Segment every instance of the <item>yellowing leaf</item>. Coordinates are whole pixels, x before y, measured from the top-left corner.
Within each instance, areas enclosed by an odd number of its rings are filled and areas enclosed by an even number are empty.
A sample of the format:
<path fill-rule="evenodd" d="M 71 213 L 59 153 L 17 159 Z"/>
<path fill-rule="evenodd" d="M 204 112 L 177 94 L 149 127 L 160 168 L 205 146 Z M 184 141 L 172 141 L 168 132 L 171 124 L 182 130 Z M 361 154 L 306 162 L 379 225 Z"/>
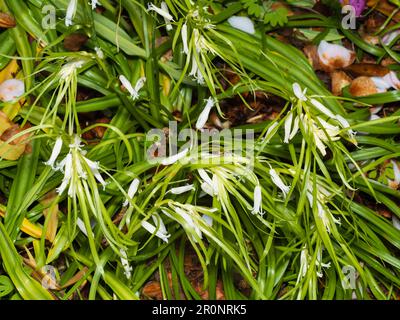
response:
<path fill-rule="evenodd" d="M 19 66 L 16 60 L 12 60 L 1 72 L 0 70 L 0 83 L 1 83 L 7 80 L 14 78 L 14 76 L 18 73 L 19 67 Z"/>

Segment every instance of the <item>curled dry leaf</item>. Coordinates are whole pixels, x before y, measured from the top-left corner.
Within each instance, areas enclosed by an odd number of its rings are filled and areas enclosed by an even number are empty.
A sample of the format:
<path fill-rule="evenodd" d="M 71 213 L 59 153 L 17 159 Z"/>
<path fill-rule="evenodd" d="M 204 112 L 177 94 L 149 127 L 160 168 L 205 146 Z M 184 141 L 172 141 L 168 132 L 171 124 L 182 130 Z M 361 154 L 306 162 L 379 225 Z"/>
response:
<path fill-rule="evenodd" d="M 158 300 L 162 300 L 163 298 L 161 287 L 160 283 L 157 281 L 150 281 L 152 282 L 148 282 L 144 287 L 142 291 L 142 295 L 148 298 Z"/>
<path fill-rule="evenodd" d="M 16 135 L 29 127 L 31 125 L 27 125 L 23 128 L 21 128 L 16 124 L 12 123 L 5 114 L 5 113 L 0 111 L 0 157 L 7 160 L 15 160 L 19 159 L 21 155 L 25 152 L 30 152 L 30 147 L 28 143 L 30 135 L 29 133 L 24 134 L 14 139 L 12 138 Z"/>
<path fill-rule="evenodd" d="M 12 28 L 16 26 L 16 22 L 14 18 L 14 17 L 7 13 L 1 12 L 0 13 L 0 27 L 3 28 Z"/>
<path fill-rule="evenodd" d="M 344 70 L 349 72 L 355 76 L 359 76 L 378 77 L 382 77 L 389 73 L 390 71 L 389 69 L 383 66 L 375 64 L 365 63 L 357 63 L 359 64 L 354 64 L 345 68 L 346 69 Z"/>
<path fill-rule="evenodd" d="M 378 93 L 378 90 L 374 82 L 371 78 L 365 76 L 361 76 L 353 80 L 350 86 L 350 92 L 353 96 L 358 97 L 367 96 L 369 95 Z"/>
<path fill-rule="evenodd" d="M 334 71 L 331 76 L 331 80 L 332 92 L 334 95 L 339 96 L 342 94 L 342 90 L 352 82 L 351 78 L 344 72 L 342 71 Z"/>
<path fill-rule="evenodd" d="M 303 50 L 305 54 L 308 59 L 314 70 L 322 70 L 321 64 L 320 63 L 320 59 L 319 59 L 317 46 L 313 45 L 306 45 Z"/>
<path fill-rule="evenodd" d="M 59 208 L 57 203 L 53 204 L 53 201 L 56 199 L 57 195 L 55 192 L 51 192 L 45 196 L 40 202 L 47 208 L 43 210 L 43 213 L 47 220 L 48 215 L 50 215 L 48 225 L 47 223 L 46 235 L 46 239 L 50 241 L 50 242 L 54 242 L 54 240 L 56 236 L 58 225 L 58 214 Z"/>

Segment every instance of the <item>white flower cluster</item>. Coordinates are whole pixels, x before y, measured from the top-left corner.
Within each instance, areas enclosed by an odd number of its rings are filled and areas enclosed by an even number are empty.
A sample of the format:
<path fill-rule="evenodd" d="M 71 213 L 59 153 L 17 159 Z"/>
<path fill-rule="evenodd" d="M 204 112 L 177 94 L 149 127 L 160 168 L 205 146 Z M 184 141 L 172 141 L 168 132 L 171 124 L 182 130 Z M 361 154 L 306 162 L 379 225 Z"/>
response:
<path fill-rule="evenodd" d="M 85 157 L 86 152 L 82 148 L 81 140 L 79 136 L 75 134 L 73 141 L 73 143 L 69 144 L 69 151 L 65 158 L 56 164 L 56 161 L 62 149 L 63 142 L 61 137 L 57 138 L 52 151 L 50 158 L 45 164 L 52 167 L 53 170 L 57 171 L 61 171 L 64 175 L 61 185 L 57 189 L 58 194 L 62 194 L 68 187 L 68 197 L 75 197 L 77 185 L 79 183 L 79 179 L 87 179 L 88 175 L 87 167 L 89 168 L 90 172 L 105 189 L 106 183 L 100 173 L 99 163 L 91 160 Z"/>
<path fill-rule="evenodd" d="M 339 134 L 341 130 L 339 126 L 333 125 L 329 123 L 320 117 L 316 117 L 316 121 L 307 115 L 302 113 L 294 118 L 293 106 L 292 109 L 286 118 L 284 127 L 285 127 L 284 143 L 289 143 L 290 140 L 293 139 L 299 130 L 300 123 L 302 123 L 306 132 L 311 134 L 318 149 L 324 157 L 326 154 L 326 144 L 330 141 L 335 141 L 340 139 Z M 350 129 L 350 125 L 347 120 L 340 115 L 335 115 L 321 103 L 315 99 L 311 99 L 310 102 L 319 112 L 331 119 L 335 120 L 342 128 L 347 130 L 349 137 L 354 140 L 355 132 Z M 293 83 L 293 91 L 297 101 L 304 102 L 308 101 L 308 98 L 306 94 L 307 89 L 302 90 L 298 83 Z"/>

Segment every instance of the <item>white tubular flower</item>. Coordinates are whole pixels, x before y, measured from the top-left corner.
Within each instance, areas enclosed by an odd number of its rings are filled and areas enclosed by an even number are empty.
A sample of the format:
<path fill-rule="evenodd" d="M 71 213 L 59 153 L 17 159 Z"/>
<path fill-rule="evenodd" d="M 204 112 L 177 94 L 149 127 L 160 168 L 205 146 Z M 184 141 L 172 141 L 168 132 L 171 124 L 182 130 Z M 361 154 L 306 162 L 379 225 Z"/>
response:
<path fill-rule="evenodd" d="M 263 142 L 268 143 L 271 139 L 273 136 L 273 132 L 278 125 L 278 122 L 274 122 L 268 129 L 266 133 L 265 138 Z"/>
<path fill-rule="evenodd" d="M 339 115 L 336 115 L 335 117 L 337 121 L 341 124 L 342 128 L 346 129 L 351 127 L 348 121 L 343 117 Z M 351 129 L 348 129 L 347 132 L 350 138 L 353 139 L 354 139 L 357 133 L 357 132 Z"/>
<path fill-rule="evenodd" d="M 307 101 L 307 97 L 306 94 L 307 88 L 306 88 L 302 91 L 301 87 L 298 83 L 294 83 L 292 87 L 293 87 L 293 91 L 295 96 L 301 101 Z"/>
<path fill-rule="evenodd" d="M 164 20 L 166 24 L 166 29 L 167 31 L 171 31 L 173 28 L 171 22 L 170 22 L 171 20 L 166 18 L 165 16 L 164 19 Z M 163 1 L 162 3 L 161 1 L 161 8 L 164 12 L 168 13 L 169 17 L 170 16 L 169 11 L 167 4 Z"/>
<path fill-rule="evenodd" d="M 136 93 L 135 99 L 138 98 L 138 93 L 143 87 L 146 81 L 146 77 L 142 77 L 140 78 L 139 78 L 135 85 L 134 91 L 135 89 Z"/>
<path fill-rule="evenodd" d="M 328 136 L 329 136 L 331 140 L 335 141 L 340 139 L 340 137 L 338 137 L 339 131 L 339 127 L 332 125 L 327 122 L 321 118 L 318 117 L 318 119 L 321 124 L 324 128 Z M 324 140 L 328 140 L 326 135 L 324 132 L 323 136 L 326 138 L 320 137 L 320 138 Z"/>
<path fill-rule="evenodd" d="M 340 45 L 332 44 L 325 41 L 321 41 L 318 47 L 318 55 L 320 60 L 325 66 L 329 66 L 334 69 L 337 67 L 346 67 L 350 65 L 354 60 L 355 56 L 353 52 Z"/>
<path fill-rule="evenodd" d="M 311 99 L 310 101 L 320 112 L 324 114 L 330 118 L 335 118 L 335 115 L 327 108 L 321 103 L 317 100 L 315 99 Z"/>
<path fill-rule="evenodd" d="M 294 119 L 293 126 L 293 127 L 289 137 L 289 140 L 292 140 L 295 136 L 297 133 L 299 129 L 299 122 L 300 120 L 298 116 Z"/>
<path fill-rule="evenodd" d="M 162 160 L 161 163 L 162 165 L 167 166 L 173 164 L 186 157 L 189 151 L 189 149 L 187 148 L 182 151 L 176 154 Z"/>
<path fill-rule="evenodd" d="M 201 240 L 202 238 L 202 233 L 199 227 L 194 222 L 190 214 L 193 211 L 189 208 L 185 208 L 188 210 L 183 210 L 183 209 L 179 207 L 175 207 L 175 211 L 184 219 L 186 223 L 188 228 L 193 230 L 198 236 Z M 192 238 L 194 241 L 198 241 L 193 237 Z"/>
<path fill-rule="evenodd" d="M 68 153 L 63 162 L 63 168 L 59 168 L 64 171 L 64 176 L 61 184 L 56 190 L 59 195 L 61 195 L 65 190 L 70 183 L 71 181 L 73 170 L 72 165 L 73 167 L 72 158 L 72 154 Z M 72 196 L 75 194 L 73 187 L 71 190 L 70 188 L 71 194 L 68 195 Z"/>
<path fill-rule="evenodd" d="M 70 0 L 69 5 L 68 4 L 65 20 L 65 25 L 68 27 L 72 25 L 73 25 L 73 21 L 72 21 L 76 13 L 77 7 L 77 0 Z"/>
<path fill-rule="evenodd" d="M 130 266 L 127 255 L 126 251 L 122 249 L 120 249 L 121 258 L 120 256 L 121 263 L 124 269 L 124 273 L 127 279 L 130 279 L 131 277 L 131 273 L 133 269 L 132 266 Z"/>
<path fill-rule="evenodd" d="M 22 80 L 14 79 L 9 79 L 0 84 L 0 100 L 4 102 L 6 102 L 13 101 L 22 96 L 25 92 L 25 86 L 23 81 Z"/>
<path fill-rule="evenodd" d="M 179 187 L 177 187 L 173 188 L 166 192 L 169 193 L 169 192 L 176 195 L 177 195 L 185 193 L 189 191 L 195 190 L 194 186 L 192 183 L 191 185 L 187 185 Z"/>
<path fill-rule="evenodd" d="M 201 188 L 204 192 L 212 197 L 218 195 L 218 187 L 217 182 L 218 184 L 217 178 L 214 174 L 213 179 L 210 178 L 204 169 L 198 169 L 198 172 L 203 181 L 201 184 Z"/>
<path fill-rule="evenodd" d="M 187 56 L 189 53 L 188 42 L 187 25 L 188 24 L 184 23 L 181 29 L 181 35 L 183 47 L 183 51 Z"/>
<path fill-rule="evenodd" d="M 269 172 L 272 181 L 282 192 L 284 196 L 285 197 L 286 197 L 290 190 L 290 186 L 286 186 L 278 174 L 274 169 L 270 169 Z"/>
<path fill-rule="evenodd" d="M 400 221 L 393 213 L 392 218 L 392 223 L 395 229 L 396 228 L 398 230 L 400 230 Z"/>
<path fill-rule="evenodd" d="M 294 113 L 290 112 L 285 121 L 284 126 L 284 133 L 285 131 L 284 139 L 284 143 L 289 143 L 289 139 L 290 139 L 292 124 L 293 118 L 293 114 Z"/>
<path fill-rule="evenodd" d="M 84 222 L 78 217 L 76 221 L 76 224 L 82 233 L 87 237 L 88 237 L 88 235 Z"/>
<path fill-rule="evenodd" d="M 304 246 L 300 254 L 300 269 L 299 274 L 302 279 L 306 274 L 308 270 L 309 266 L 309 255 L 306 246 Z"/>
<path fill-rule="evenodd" d="M 202 218 L 208 226 L 212 227 L 213 223 L 213 218 L 205 214 L 202 217 Z"/>
<path fill-rule="evenodd" d="M 100 47 L 95 47 L 94 49 L 98 58 L 100 59 L 104 59 L 104 57 L 105 57 L 103 52 Z"/>
<path fill-rule="evenodd" d="M 391 162 L 393 166 L 394 178 L 395 183 L 400 184 L 400 169 L 398 163 L 396 161 L 392 160 Z"/>
<path fill-rule="evenodd" d="M 124 201 L 123 205 L 124 207 L 128 206 L 129 203 L 135 195 L 137 192 L 140 184 L 140 180 L 136 178 L 131 182 L 131 183 L 128 189 L 127 196 L 128 196 L 126 200 Z"/>
<path fill-rule="evenodd" d="M 152 216 L 152 219 L 154 223 L 160 231 L 161 232 L 166 235 L 168 235 L 168 233 L 164 223 L 162 219 L 158 213 L 154 213 Z"/>
<path fill-rule="evenodd" d="M 129 93 L 134 101 L 135 100 L 139 97 L 139 92 L 142 87 L 143 87 L 146 80 L 146 78 L 144 77 L 140 78 L 137 82 L 134 88 L 130 82 L 125 76 L 121 75 L 120 74 L 119 79 L 120 81 L 125 88 Z"/>
<path fill-rule="evenodd" d="M 339 127 L 331 125 L 322 119 L 318 117 L 318 119 L 322 126 L 324 127 L 325 131 L 318 127 L 316 123 L 312 119 L 308 120 L 309 122 L 307 130 L 311 130 L 314 138 L 314 141 L 318 149 L 323 156 L 327 155 L 326 154 L 326 147 L 324 143 L 328 142 L 329 140 L 336 141 L 340 139 L 338 135 L 340 130 L 339 131 Z"/>
<path fill-rule="evenodd" d="M 255 32 L 254 24 L 251 19 L 247 17 L 237 16 L 232 16 L 228 19 L 228 23 L 234 28 L 250 34 L 254 34 Z"/>
<path fill-rule="evenodd" d="M 189 76 L 191 76 L 196 80 L 198 84 L 204 84 L 204 78 L 198 65 L 194 54 L 193 53 L 192 62 L 192 68 L 189 74 Z"/>
<path fill-rule="evenodd" d="M 325 204 L 327 195 L 329 197 L 329 192 L 322 187 L 317 185 L 316 196 L 315 202 L 317 206 L 318 217 L 321 219 L 324 226 L 327 232 L 330 233 L 331 231 L 331 219 L 336 225 L 341 223 L 339 219 L 335 219 Z M 307 187 L 308 190 L 306 195 L 309 202 L 311 208 L 314 208 L 314 203 L 313 186 L 308 182 Z"/>
<path fill-rule="evenodd" d="M 44 163 L 46 165 L 50 166 L 53 170 L 57 170 L 57 169 L 54 165 L 60 153 L 62 148 L 63 142 L 61 137 L 58 137 L 55 143 L 50 157 L 49 160 Z"/>
<path fill-rule="evenodd" d="M 91 4 L 92 10 L 96 9 L 97 5 L 99 4 L 98 0 L 91 0 Z"/>
<path fill-rule="evenodd" d="M 254 189 L 253 198 L 254 196 L 254 202 L 253 209 L 251 213 L 254 214 L 256 214 L 263 215 L 262 206 L 262 192 L 261 187 L 260 185 L 256 185 Z"/>
<path fill-rule="evenodd" d="M 196 129 L 200 130 L 201 129 L 203 128 L 207 121 L 211 110 L 214 106 L 215 104 L 215 100 L 213 97 L 209 97 L 206 101 L 206 104 L 198 119 L 196 123 Z"/>
<path fill-rule="evenodd" d="M 174 21 L 172 16 L 169 12 L 168 7 L 166 7 L 166 10 L 164 9 L 162 3 L 161 6 L 163 8 L 159 8 L 152 3 L 150 3 L 149 2 L 147 11 L 154 11 L 160 15 L 169 22 L 172 21 Z M 165 2 L 164 4 L 166 5 Z"/>
<path fill-rule="evenodd" d="M 76 70 L 80 68 L 84 65 L 85 61 L 81 60 L 77 60 L 79 61 L 73 61 L 66 64 L 62 67 L 59 73 L 60 75 L 61 80 L 66 80 L 72 76 L 76 71 Z"/>
<path fill-rule="evenodd" d="M 323 263 L 322 260 L 322 254 L 323 248 L 321 247 L 319 251 L 318 249 L 317 255 L 316 262 L 315 262 L 317 266 L 320 266 L 326 268 L 330 268 L 331 266 L 331 262 L 327 263 Z M 322 277 L 322 274 L 317 273 L 319 277 Z"/>
<path fill-rule="evenodd" d="M 102 185 L 104 191 L 107 184 L 101 175 L 99 171 L 99 163 L 88 159 L 85 156 L 84 159 L 88 165 L 92 173 L 97 181 Z"/>
<path fill-rule="evenodd" d="M 150 233 L 156 236 L 165 242 L 168 243 L 168 238 L 171 236 L 168 234 L 163 233 L 159 228 L 157 231 L 157 228 L 148 222 L 146 221 L 142 221 L 140 225 Z"/>

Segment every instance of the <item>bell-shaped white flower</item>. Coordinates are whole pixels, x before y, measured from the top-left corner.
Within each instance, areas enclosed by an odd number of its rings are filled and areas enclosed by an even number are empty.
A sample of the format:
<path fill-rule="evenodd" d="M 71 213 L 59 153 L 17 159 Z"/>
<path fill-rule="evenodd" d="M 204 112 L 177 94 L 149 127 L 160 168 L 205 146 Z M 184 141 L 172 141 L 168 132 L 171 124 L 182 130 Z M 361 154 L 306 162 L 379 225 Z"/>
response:
<path fill-rule="evenodd" d="M 59 72 L 61 80 L 67 80 L 76 73 L 76 70 L 80 68 L 84 65 L 85 61 L 83 60 L 76 60 L 78 61 L 73 61 L 68 63 L 63 66 Z"/>
<path fill-rule="evenodd" d="M 70 0 L 69 4 L 68 5 L 65 20 L 65 25 L 68 27 L 72 25 L 73 25 L 73 19 L 76 13 L 77 7 L 77 0 Z"/>
<path fill-rule="evenodd" d="M 96 9 L 97 5 L 99 5 L 99 1 L 97 0 L 91 0 L 91 4 L 92 10 Z"/>
<path fill-rule="evenodd" d="M 162 227 L 157 228 L 153 225 L 146 221 L 142 221 L 140 225 L 150 233 L 156 236 L 165 242 L 168 243 L 168 239 L 170 236 L 171 235 L 167 233 L 165 227 L 164 228 Z"/>
<path fill-rule="evenodd" d="M 200 130 L 201 129 L 203 128 L 207 121 L 208 120 L 211 109 L 213 108 L 215 104 L 215 100 L 213 97 L 209 97 L 206 101 L 206 104 L 203 110 L 199 116 L 196 123 L 196 129 Z"/>
<path fill-rule="evenodd" d="M 284 196 L 285 197 L 286 197 L 290 190 L 290 186 L 286 186 L 282 179 L 281 178 L 276 171 L 277 170 L 271 169 L 270 168 L 269 172 L 272 181 L 282 192 Z"/>
<path fill-rule="evenodd" d="M 98 58 L 100 59 L 104 59 L 105 58 L 104 53 L 100 47 L 95 47 L 94 49 Z"/>
<path fill-rule="evenodd" d="M 87 237 L 88 237 L 88 235 L 85 224 L 84 224 L 83 220 L 78 217 L 76 221 L 76 224 L 82 233 Z"/>
<path fill-rule="evenodd" d="M 172 16 L 169 12 L 168 8 L 165 3 L 164 7 L 161 3 L 161 8 L 160 8 L 156 6 L 152 3 L 149 3 L 148 6 L 148 11 L 154 11 L 160 15 L 169 22 L 172 21 L 174 21 Z"/>
<path fill-rule="evenodd" d="M 252 20 L 250 18 L 241 16 L 232 16 L 227 20 L 230 25 L 234 28 L 250 34 L 254 34 L 255 32 L 254 24 Z"/>
<path fill-rule="evenodd" d="M 161 162 L 162 165 L 166 166 L 171 165 L 177 162 L 186 157 L 189 151 L 189 149 L 187 148 L 182 151 L 178 153 L 167 158 L 164 158 Z"/>
<path fill-rule="evenodd" d="M 299 117 L 295 117 L 294 121 L 293 118 L 293 112 L 290 112 L 286 118 L 284 125 L 284 143 L 289 143 L 290 140 L 293 139 L 299 130 Z"/>
<path fill-rule="evenodd" d="M 398 230 L 400 230 L 400 222 L 399 218 L 397 218 L 393 213 L 392 218 L 392 223 L 395 229 L 396 228 Z"/>
<path fill-rule="evenodd" d="M 192 66 L 189 76 L 193 77 L 197 82 L 199 84 L 204 84 L 204 78 L 200 68 L 199 67 L 196 59 L 194 54 L 193 53 L 192 62 Z M 202 65 L 200 61 L 201 67 Z"/>
<path fill-rule="evenodd" d="M 278 122 L 274 122 L 268 129 L 265 135 L 265 137 L 263 141 L 264 143 L 268 143 L 274 135 L 275 134 L 275 130 L 278 125 Z"/>
<path fill-rule="evenodd" d="M 167 31 L 171 31 L 173 28 L 171 22 L 170 22 L 171 20 L 166 18 L 165 16 L 164 19 L 164 20 L 166 24 L 166 29 Z M 162 10 L 170 15 L 169 12 L 169 10 L 167 5 L 163 0 L 161 3 L 161 10 Z"/>
<path fill-rule="evenodd" d="M 72 178 L 73 171 L 72 152 L 68 153 L 64 160 L 62 162 L 62 168 L 59 169 L 64 171 L 64 176 L 61 185 L 56 189 L 57 193 L 61 195 L 63 193 L 70 183 Z M 71 187 L 69 191 L 69 196 L 72 197 L 75 195 L 75 191 L 74 187 Z"/>
<path fill-rule="evenodd" d="M 96 180 L 102 185 L 104 191 L 107 184 L 104 180 L 99 171 L 99 162 L 95 162 L 85 157 L 84 158 L 84 159 L 89 167 Z"/>
<path fill-rule="evenodd" d="M 138 79 L 135 85 L 134 89 L 136 93 L 136 95 L 135 99 L 138 98 L 138 92 L 143 88 L 146 81 L 146 78 L 144 77 L 142 77 Z"/>
<path fill-rule="evenodd" d="M 300 254 L 300 266 L 299 275 L 302 279 L 306 275 L 309 267 L 309 256 L 308 251 L 306 246 L 304 246 Z"/>
<path fill-rule="evenodd" d="M 183 52 L 187 55 L 189 54 L 188 39 L 188 34 L 187 25 L 188 24 L 184 23 L 181 29 L 181 35 L 183 47 Z"/>
<path fill-rule="evenodd" d="M 350 139 L 354 139 L 357 133 L 353 130 L 349 129 L 350 128 L 350 124 L 349 123 L 345 118 L 340 115 L 336 115 L 335 118 L 341 125 L 343 129 L 348 129 L 347 132 L 350 138 Z"/>
<path fill-rule="evenodd" d="M 61 137 L 58 137 L 55 143 L 50 157 L 48 161 L 45 162 L 45 164 L 51 167 L 54 170 L 58 169 L 55 166 L 55 162 L 57 159 L 60 153 L 62 148 L 63 142 Z"/>
<path fill-rule="evenodd" d="M 256 185 L 254 189 L 253 196 L 254 200 L 253 209 L 251 213 L 253 214 L 257 214 L 262 215 L 264 214 L 262 210 L 262 192 L 261 187 L 260 185 Z"/>
<path fill-rule="evenodd" d="M 25 92 L 25 86 L 23 81 L 18 79 L 9 79 L 0 84 L 0 99 L 1 101 L 6 102 L 13 101 L 22 96 Z"/>
<path fill-rule="evenodd" d="M 289 143 L 289 139 L 291 132 L 293 118 L 293 114 L 291 111 L 286 118 L 284 125 L 284 143 Z"/>
<path fill-rule="evenodd" d="M 307 101 L 308 97 L 307 99 L 306 93 L 307 89 L 306 87 L 303 91 L 298 83 L 293 83 L 292 87 L 293 89 L 294 94 L 298 100 L 299 99 L 301 101 Z"/>
<path fill-rule="evenodd" d="M 217 178 L 214 174 L 213 178 L 212 180 L 204 169 L 198 169 L 198 172 L 200 176 L 203 181 L 201 184 L 201 188 L 204 192 L 212 197 L 218 195 L 218 191 Z"/>
<path fill-rule="evenodd" d="M 317 109 L 318 110 L 322 113 L 330 118 L 335 118 L 335 116 L 329 109 L 325 107 L 322 103 L 315 99 L 311 99 L 310 101 Z"/>
<path fill-rule="evenodd" d="M 311 183 L 307 181 L 307 193 L 306 195 L 309 202 L 311 208 L 314 208 L 315 204 L 317 207 L 318 217 L 320 218 L 327 232 L 330 233 L 331 231 L 331 223 L 340 224 L 340 220 L 335 218 L 329 210 L 326 204 L 326 199 L 330 194 L 326 189 L 319 185 L 317 185 L 315 203 L 314 200 L 313 187 Z"/>
<path fill-rule="evenodd" d="M 204 214 L 202 217 L 202 218 L 208 226 L 212 227 L 213 223 L 213 218 L 208 215 Z"/>
<path fill-rule="evenodd" d="M 175 209 L 176 213 L 180 215 L 185 221 L 186 225 L 186 228 L 192 229 L 197 235 L 200 238 L 198 239 L 202 239 L 202 233 L 199 227 L 195 224 L 193 219 L 190 215 L 194 213 L 192 211 L 189 207 L 185 207 L 185 210 L 179 207 L 175 207 Z M 197 241 L 193 236 L 192 238 L 195 242 Z"/>
<path fill-rule="evenodd" d="M 128 189 L 127 195 L 127 199 L 124 201 L 123 206 L 128 206 L 129 202 L 131 201 L 137 192 L 140 184 L 140 180 L 136 178 L 131 182 L 131 183 Z"/>
<path fill-rule="evenodd" d="M 195 190 L 195 188 L 193 184 L 189 185 L 187 185 L 179 187 L 172 188 L 166 193 L 171 193 L 177 195 L 185 193 L 189 191 Z"/>
<path fill-rule="evenodd" d="M 146 80 L 146 78 L 144 77 L 140 78 L 135 85 L 135 87 L 133 87 L 129 80 L 124 76 L 120 74 L 119 79 L 120 81 L 125 88 L 129 93 L 131 96 L 133 100 L 135 100 L 139 98 L 139 92 L 142 87 L 143 87 Z"/>

